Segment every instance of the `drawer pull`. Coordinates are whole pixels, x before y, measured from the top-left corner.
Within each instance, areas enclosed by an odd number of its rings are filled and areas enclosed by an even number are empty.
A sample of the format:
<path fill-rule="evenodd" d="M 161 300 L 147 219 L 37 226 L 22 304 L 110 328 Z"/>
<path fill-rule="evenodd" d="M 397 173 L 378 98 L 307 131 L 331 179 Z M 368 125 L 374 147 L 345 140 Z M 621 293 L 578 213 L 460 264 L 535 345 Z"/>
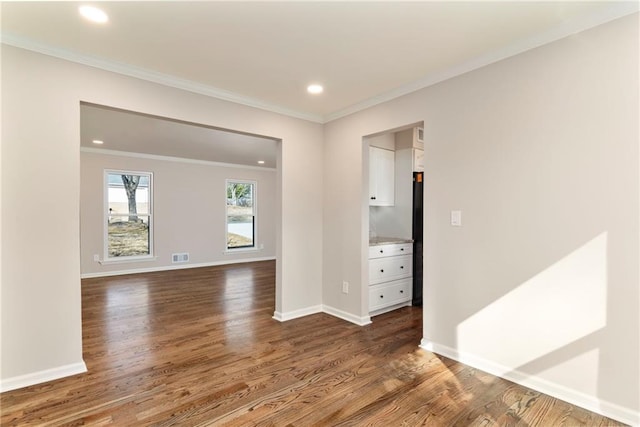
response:
<path fill-rule="evenodd" d="M 380 298 L 383 298 L 383 295 L 380 295 Z"/>
<path fill-rule="evenodd" d="M 401 295 L 403 293 L 405 292 L 402 290 L 400 290 Z"/>
<path fill-rule="evenodd" d="M 373 196 L 369 198 L 372 200 L 376 200 L 376 198 L 377 197 Z"/>
<path fill-rule="evenodd" d="M 384 251 L 382 250 L 378 251 L 381 253 L 384 253 Z"/>
<path fill-rule="evenodd" d="M 400 248 L 400 251 L 404 251 L 404 248 Z"/>
<path fill-rule="evenodd" d="M 380 272 L 383 273 L 384 273 L 384 269 L 381 269 Z"/>
<path fill-rule="evenodd" d="M 400 266 L 400 269 L 403 269 L 404 267 L 405 266 Z"/>

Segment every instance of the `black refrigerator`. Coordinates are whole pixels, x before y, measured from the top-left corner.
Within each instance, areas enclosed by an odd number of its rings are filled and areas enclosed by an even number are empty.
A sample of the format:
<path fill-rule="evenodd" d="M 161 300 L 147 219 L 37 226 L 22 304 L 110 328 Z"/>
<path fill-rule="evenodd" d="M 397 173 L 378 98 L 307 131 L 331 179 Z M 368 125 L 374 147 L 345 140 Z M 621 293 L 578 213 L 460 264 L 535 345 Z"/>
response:
<path fill-rule="evenodd" d="M 412 221 L 413 257 L 413 291 L 412 306 L 422 306 L 423 282 L 423 217 L 423 205 L 424 193 L 423 172 L 413 172 L 413 198 Z"/>

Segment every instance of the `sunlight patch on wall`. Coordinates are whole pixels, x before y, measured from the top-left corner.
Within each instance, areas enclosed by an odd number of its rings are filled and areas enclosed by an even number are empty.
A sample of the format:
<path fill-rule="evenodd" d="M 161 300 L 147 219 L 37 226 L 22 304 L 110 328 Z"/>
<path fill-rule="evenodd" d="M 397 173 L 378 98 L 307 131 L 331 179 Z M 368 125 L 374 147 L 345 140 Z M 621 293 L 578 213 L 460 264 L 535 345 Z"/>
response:
<path fill-rule="evenodd" d="M 513 370 L 545 355 L 604 327 L 606 322 L 607 274 L 607 232 L 593 239 L 462 322 L 457 326 L 458 351 L 492 361 Z M 597 363 L 595 368 L 587 372 L 597 372 Z"/>
<path fill-rule="evenodd" d="M 543 377 L 549 381 L 569 387 L 594 396 L 598 395 L 598 377 L 597 373 L 600 360 L 600 351 L 597 347 L 565 361 L 555 364 L 547 369 L 536 373 L 536 376 Z M 583 375 L 575 375 L 575 367 L 582 367 Z"/>

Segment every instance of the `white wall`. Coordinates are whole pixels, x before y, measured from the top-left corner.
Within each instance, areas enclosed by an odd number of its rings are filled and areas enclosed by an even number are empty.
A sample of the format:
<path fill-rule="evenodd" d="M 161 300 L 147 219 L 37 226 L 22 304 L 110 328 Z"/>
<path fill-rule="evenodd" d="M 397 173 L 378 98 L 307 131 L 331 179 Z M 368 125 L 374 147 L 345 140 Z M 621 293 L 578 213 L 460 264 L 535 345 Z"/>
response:
<path fill-rule="evenodd" d="M 639 179 L 638 14 L 612 22 L 335 121 L 325 125 L 324 258 L 323 303 L 356 318 L 366 319 L 366 250 L 368 230 L 363 225 L 367 207 L 364 175 L 362 137 L 424 119 L 425 137 L 425 271 L 423 345 L 444 354 L 628 422 L 639 423 L 640 400 Z M 462 210 L 462 227 L 450 227 L 450 210 Z M 351 282 L 351 294 L 339 292 L 342 279 Z"/>
<path fill-rule="evenodd" d="M 389 131 L 388 133 L 384 133 L 380 135 L 370 136 L 366 137 L 365 139 L 369 146 L 376 147 L 388 150 L 395 151 L 396 147 L 394 133 Z"/>
<path fill-rule="evenodd" d="M 82 152 L 80 157 L 81 171 L 80 181 L 81 263 L 81 272 L 84 277 L 117 272 L 234 262 L 244 260 L 274 258 L 276 250 L 276 172 L 272 170 L 260 170 L 256 168 L 224 167 L 212 165 L 100 154 L 91 152 Z M 93 259 L 94 253 L 103 258 L 104 224 L 104 172 L 108 169 L 153 172 L 154 250 L 155 260 L 102 265 Z M 245 252 L 226 252 L 225 210 L 226 206 L 225 179 L 253 180 L 257 182 L 257 223 L 256 247 L 263 245 L 263 249 Z M 173 264 L 171 254 L 187 252 L 191 255 L 188 263 Z"/>
<path fill-rule="evenodd" d="M 282 139 L 276 184 L 278 195 L 276 310 L 283 316 L 312 310 L 321 303 L 356 319 L 367 319 L 366 285 L 367 199 L 363 137 L 424 120 L 426 157 L 424 344 L 457 357 L 597 410 L 631 421 L 640 409 L 640 336 L 639 247 L 638 14 L 579 34 L 322 126 L 7 47 L 2 45 L 1 266 L 1 386 L 82 369 L 80 306 L 80 204 L 79 101 L 83 101 Z M 448 225 L 450 209 L 463 210 L 463 227 L 454 229 Z M 50 212 L 47 221 L 42 221 L 43 211 L 55 204 L 77 208 Z M 63 192 L 48 191 L 47 182 L 62 183 Z M 342 279 L 351 282 L 350 294 L 340 293 Z"/>
<path fill-rule="evenodd" d="M 277 259 L 276 311 L 284 315 L 312 309 L 321 305 L 322 257 L 322 129 L 321 125 L 191 93 L 2 45 L 2 229 L 1 370 L 2 388 L 18 386 L 82 369 L 80 277 L 80 155 L 79 146 L 81 101 L 281 139 L 276 185 L 281 187 L 276 199 L 276 255 Z M 55 183 L 57 191 L 49 191 L 47 183 Z M 58 205 L 66 208 L 52 211 L 48 207 Z"/>

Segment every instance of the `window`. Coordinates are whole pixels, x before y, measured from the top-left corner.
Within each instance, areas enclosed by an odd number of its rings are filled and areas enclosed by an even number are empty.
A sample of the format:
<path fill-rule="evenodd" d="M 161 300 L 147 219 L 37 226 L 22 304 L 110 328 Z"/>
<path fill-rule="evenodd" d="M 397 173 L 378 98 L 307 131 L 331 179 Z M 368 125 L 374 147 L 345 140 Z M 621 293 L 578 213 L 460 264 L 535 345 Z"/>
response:
<path fill-rule="evenodd" d="M 152 174 L 145 172 L 113 171 L 105 171 L 106 213 L 105 260 L 132 259 L 151 258 L 153 254 L 152 247 L 152 226 L 153 222 L 152 213 Z"/>
<path fill-rule="evenodd" d="M 252 181 L 226 180 L 226 224 L 227 250 L 255 248 L 256 224 L 256 182 Z"/>

